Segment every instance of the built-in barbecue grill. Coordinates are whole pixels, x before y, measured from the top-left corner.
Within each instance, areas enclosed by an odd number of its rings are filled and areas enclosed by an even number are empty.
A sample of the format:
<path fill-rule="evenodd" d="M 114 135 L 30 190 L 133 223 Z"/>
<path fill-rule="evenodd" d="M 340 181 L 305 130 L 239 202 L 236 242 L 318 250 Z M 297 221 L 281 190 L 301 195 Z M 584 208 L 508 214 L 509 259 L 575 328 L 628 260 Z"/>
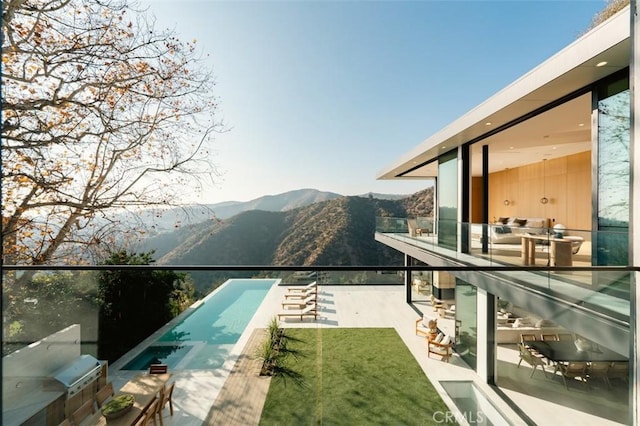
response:
<path fill-rule="evenodd" d="M 99 377 L 101 373 L 101 364 L 97 359 L 90 355 L 82 355 L 77 358 L 54 373 L 54 378 L 65 386 L 67 390 L 67 396 L 71 396 L 77 393 Z"/>

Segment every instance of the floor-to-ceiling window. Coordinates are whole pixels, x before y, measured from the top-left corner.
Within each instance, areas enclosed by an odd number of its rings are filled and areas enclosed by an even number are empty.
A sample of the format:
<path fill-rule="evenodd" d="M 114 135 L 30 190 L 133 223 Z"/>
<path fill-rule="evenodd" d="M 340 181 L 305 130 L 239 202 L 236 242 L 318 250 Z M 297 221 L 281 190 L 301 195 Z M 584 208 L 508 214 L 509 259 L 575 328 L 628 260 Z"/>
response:
<path fill-rule="evenodd" d="M 604 85 L 598 91 L 598 136 L 597 147 L 598 153 L 597 176 L 597 240 L 595 256 L 597 265 L 628 265 L 628 241 L 630 205 L 630 97 L 628 76 Z"/>
<path fill-rule="evenodd" d="M 457 242 L 458 182 L 457 153 L 455 150 L 443 155 L 439 158 L 438 173 L 438 228 L 437 232 L 439 245 L 448 248 L 456 250 L 457 246 Z"/>
<path fill-rule="evenodd" d="M 456 278 L 456 288 L 455 292 L 456 310 L 456 350 L 469 366 L 476 370 L 477 362 L 477 288 L 463 280 Z"/>

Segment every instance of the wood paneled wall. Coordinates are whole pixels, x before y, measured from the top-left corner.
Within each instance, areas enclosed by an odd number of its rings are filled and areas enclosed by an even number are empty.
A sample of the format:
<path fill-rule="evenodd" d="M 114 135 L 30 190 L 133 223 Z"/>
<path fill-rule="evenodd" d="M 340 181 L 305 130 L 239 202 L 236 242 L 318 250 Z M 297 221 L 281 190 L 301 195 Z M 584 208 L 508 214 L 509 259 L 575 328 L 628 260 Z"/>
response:
<path fill-rule="evenodd" d="M 591 230 L 592 201 L 591 196 L 591 151 L 582 153 L 538 163 L 494 173 L 489 175 L 489 220 L 500 217 L 544 217 L 550 219 L 552 225 L 560 222 L 570 229 Z M 480 224 L 481 201 L 482 197 L 481 178 L 473 178 L 472 183 L 472 221 Z M 546 205 L 539 202 L 543 195 L 550 200 Z M 504 200 L 509 200 L 509 205 L 504 204 Z"/>

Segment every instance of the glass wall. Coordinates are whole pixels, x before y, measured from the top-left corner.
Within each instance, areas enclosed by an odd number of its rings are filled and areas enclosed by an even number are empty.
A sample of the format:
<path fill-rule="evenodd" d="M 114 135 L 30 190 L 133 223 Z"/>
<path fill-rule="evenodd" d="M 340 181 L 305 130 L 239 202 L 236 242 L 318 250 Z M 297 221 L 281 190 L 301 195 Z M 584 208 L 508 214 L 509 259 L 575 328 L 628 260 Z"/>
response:
<path fill-rule="evenodd" d="M 605 344 L 599 339 L 608 329 L 595 327 L 588 335 L 579 335 L 573 330 L 559 325 L 554 318 L 544 317 L 515 305 L 506 300 L 500 299 L 497 304 L 496 333 L 497 352 L 496 373 L 496 384 L 515 405 L 521 407 L 525 413 L 530 410 L 543 410 L 560 404 L 575 411 L 574 423 L 582 423 L 586 418 L 581 415 L 586 414 L 600 418 L 601 424 L 608 422 L 627 424 L 629 411 L 629 369 L 628 354 L 620 354 Z M 535 398 L 535 407 L 531 406 L 527 398 Z"/>
<path fill-rule="evenodd" d="M 598 124 L 597 207 L 597 225 L 599 232 L 596 242 L 595 255 L 597 265 L 628 265 L 628 234 L 630 207 L 630 95 L 628 78 L 625 78 L 603 86 L 598 92 Z"/>
<path fill-rule="evenodd" d="M 438 196 L 438 244 L 443 247 L 456 250 L 457 246 L 457 239 L 458 185 L 457 152 L 452 151 L 440 157 L 438 169 L 438 188 L 437 192 Z"/>
<path fill-rule="evenodd" d="M 475 370 L 477 365 L 477 288 L 463 280 L 457 278 L 455 295 L 456 305 L 456 350 L 470 367 Z"/>

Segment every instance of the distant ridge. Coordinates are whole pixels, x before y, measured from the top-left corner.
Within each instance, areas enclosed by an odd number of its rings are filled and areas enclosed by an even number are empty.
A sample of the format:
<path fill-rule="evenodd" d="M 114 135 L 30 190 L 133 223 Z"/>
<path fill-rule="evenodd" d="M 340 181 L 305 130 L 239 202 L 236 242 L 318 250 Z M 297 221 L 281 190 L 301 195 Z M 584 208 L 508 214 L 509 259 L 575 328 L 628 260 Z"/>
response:
<path fill-rule="evenodd" d="M 372 196 L 342 196 L 283 211 L 249 210 L 223 220 L 210 220 L 181 227 L 173 232 L 165 232 L 145 241 L 141 250 L 155 250 L 158 264 L 183 265 L 303 265 L 400 265 L 404 261 L 400 253 L 374 240 L 376 217 L 431 216 L 433 211 L 433 187 L 398 200 L 379 199 Z M 207 291 L 219 283 L 219 279 L 228 278 L 229 274 L 212 272 L 194 274 L 194 280 L 199 291 Z M 279 199 L 279 206 L 290 205 Z"/>
<path fill-rule="evenodd" d="M 259 210 L 278 212 L 286 211 L 310 205 L 316 203 L 343 197 L 341 194 L 313 189 L 306 188 L 273 195 L 266 195 L 246 202 L 236 201 L 227 201 L 213 204 L 191 205 L 159 211 L 151 210 L 143 212 L 139 215 L 142 222 L 157 232 L 163 232 L 172 231 L 178 227 L 197 223 L 214 218 L 221 219 L 230 218 L 244 211 Z M 409 195 L 368 193 L 361 196 L 382 199 L 395 200 L 407 197 Z"/>

